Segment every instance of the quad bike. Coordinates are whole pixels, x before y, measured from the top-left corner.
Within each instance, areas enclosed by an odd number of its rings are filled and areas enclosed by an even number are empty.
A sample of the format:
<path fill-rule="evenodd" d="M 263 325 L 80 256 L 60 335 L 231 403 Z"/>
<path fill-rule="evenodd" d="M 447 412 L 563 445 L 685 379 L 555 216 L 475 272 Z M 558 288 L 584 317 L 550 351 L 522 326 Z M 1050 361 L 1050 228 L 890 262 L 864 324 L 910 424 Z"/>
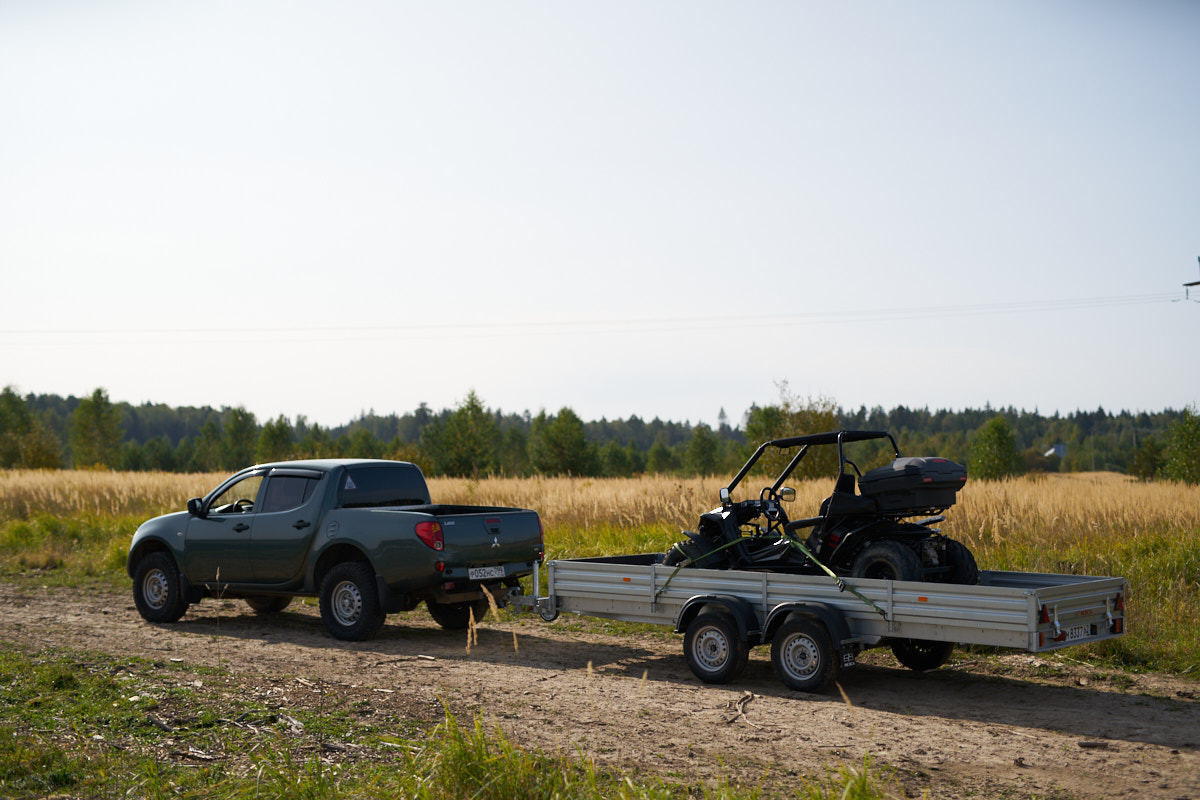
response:
<path fill-rule="evenodd" d="M 944 458 L 902 458 L 891 433 L 876 431 L 839 431 L 771 440 L 760 445 L 726 488 L 720 490 L 721 506 L 701 516 L 696 532 L 683 531 L 687 538 L 673 545 L 664 556 L 663 564 L 697 568 L 757 570 L 803 574 L 827 573 L 836 578 L 851 577 L 967 584 L 978 582 L 977 562 L 966 546 L 945 536 L 931 526 L 946 519 L 940 514 L 955 503 L 956 494 L 966 481 L 966 468 Z M 812 446 L 837 446 L 839 468 L 835 488 L 814 517 L 789 520 L 781 502 L 795 500 L 795 490 L 782 486 Z M 763 488 L 758 498 L 734 502 L 730 496 L 769 447 L 798 451 L 772 484 Z M 890 464 L 864 473 L 846 455 L 846 444 L 887 438 L 896 457 Z"/>

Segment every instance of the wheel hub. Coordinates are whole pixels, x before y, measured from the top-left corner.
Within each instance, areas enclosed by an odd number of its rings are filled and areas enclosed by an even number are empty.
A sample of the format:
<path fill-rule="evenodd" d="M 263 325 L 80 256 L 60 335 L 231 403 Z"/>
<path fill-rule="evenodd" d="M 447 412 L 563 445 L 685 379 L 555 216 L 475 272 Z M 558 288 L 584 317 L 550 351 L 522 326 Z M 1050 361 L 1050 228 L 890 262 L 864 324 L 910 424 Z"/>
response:
<path fill-rule="evenodd" d="M 148 606 L 157 610 L 165 606 L 169 592 L 169 580 L 166 574 L 160 569 L 152 569 L 146 575 L 143 582 L 143 598 Z"/>
<path fill-rule="evenodd" d="M 783 652 L 783 666 L 792 674 L 798 678 L 804 678 L 816 672 L 820 663 L 820 655 L 814 642 L 803 636 L 794 636 L 787 642 Z"/>
<path fill-rule="evenodd" d="M 710 628 L 700 633 L 694 646 L 696 659 L 705 669 L 716 670 L 723 666 L 729 657 L 729 643 L 726 637 L 718 630 Z"/>
<path fill-rule="evenodd" d="M 357 585 L 350 581 L 343 581 L 336 586 L 332 593 L 332 611 L 339 624 L 346 625 L 353 625 L 359 617 L 362 611 L 363 602 L 362 595 Z"/>

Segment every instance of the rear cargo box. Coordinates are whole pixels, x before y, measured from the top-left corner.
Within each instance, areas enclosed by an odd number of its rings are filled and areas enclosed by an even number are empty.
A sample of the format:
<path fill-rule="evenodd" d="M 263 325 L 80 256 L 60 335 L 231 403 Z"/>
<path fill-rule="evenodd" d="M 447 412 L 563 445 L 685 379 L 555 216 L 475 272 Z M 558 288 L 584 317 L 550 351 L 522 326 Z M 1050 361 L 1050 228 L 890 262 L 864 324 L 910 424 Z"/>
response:
<path fill-rule="evenodd" d="M 947 508 L 955 503 L 957 491 L 964 485 L 966 478 L 966 467 L 947 459 L 932 457 L 908 457 L 895 460 L 889 465 L 868 471 L 859 480 L 861 495 L 874 499 L 881 513 L 895 514 L 902 513 L 933 513 Z"/>

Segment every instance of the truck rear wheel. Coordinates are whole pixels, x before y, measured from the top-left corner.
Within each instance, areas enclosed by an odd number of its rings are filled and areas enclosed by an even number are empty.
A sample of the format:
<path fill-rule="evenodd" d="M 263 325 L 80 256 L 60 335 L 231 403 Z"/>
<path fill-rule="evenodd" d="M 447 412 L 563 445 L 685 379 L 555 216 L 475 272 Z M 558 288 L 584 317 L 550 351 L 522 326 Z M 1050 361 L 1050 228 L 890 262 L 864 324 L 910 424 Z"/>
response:
<path fill-rule="evenodd" d="M 901 664 L 915 671 L 927 671 L 935 669 L 943 665 L 949 660 L 954 648 L 954 642 L 946 642 L 910 639 L 894 641 L 891 646 L 893 654 Z"/>
<path fill-rule="evenodd" d="M 427 608 L 431 616 L 438 625 L 446 630 L 463 630 L 469 626 L 472 611 L 476 622 L 480 622 L 489 611 L 489 603 L 485 597 L 478 600 L 455 603 L 440 603 L 430 600 L 425 601 Z"/>
<path fill-rule="evenodd" d="M 174 559 L 167 552 L 157 551 L 144 556 L 138 563 L 133 576 L 133 590 L 135 605 L 139 613 L 146 621 L 158 623 L 170 623 L 178 621 L 187 610 L 188 604 L 184 598 L 182 582 Z"/>
<path fill-rule="evenodd" d="M 794 618 L 782 624 L 772 639 L 771 654 L 772 664 L 779 679 L 791 689 L 806 692 L 821 691 L 840 671 L 840 664 L 833 649 L 829 636 L 824 626 L 812 619 Z"/>
<path fill-rule="evenodd" d="M 694 674 L 704 683 L 723 684 L 734 680 L 747 666 L 749 655 L 749 648 L 746 642 L 742 639 L 736 622 L 730 615 L 718 612 L 705 612 L 698 615 L 689 625 L 685 634 L 684 645 L 685 660 Z"/>
<path fill-rule="evenodd" d="M 361 641 L 369 638 L 377 632 L 384 622 L 385 614 L 380 607 L 374 573 L 368 564 L 361 562 L 344 562 L 335 565 L 326 573 L 321 583 L 319 598 L 321 617 L 327 629 L 334 638 L 349 641 Z"/>

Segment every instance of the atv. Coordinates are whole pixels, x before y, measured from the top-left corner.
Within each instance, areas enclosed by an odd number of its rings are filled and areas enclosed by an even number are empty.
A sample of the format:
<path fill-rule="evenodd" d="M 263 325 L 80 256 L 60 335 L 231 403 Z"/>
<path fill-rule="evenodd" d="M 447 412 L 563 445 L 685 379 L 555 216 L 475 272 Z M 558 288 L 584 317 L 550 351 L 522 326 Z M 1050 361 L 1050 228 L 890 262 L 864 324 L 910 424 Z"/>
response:
<path fill-rule="evenodd" d="M 978 568 L 969 548 L 930 527 L 944 520 L 943 512 L 955 503 L 956 495 L 966 481 L 966 467 L 944 458 L 922 457 L 902 458 L 893 435 L 880 431 L 838 431 L 770 440 L 760 445 L 726 488 L 720 490 L 721 506 L 701 516 L 696 532 L 684 531 L 685 539 L 674 544 L 663 557 L 663 564 L 699 568 L 752 570 L 851 577 L 964 584 L 978 583 Z M 796 499 L 795 489 L 782 486 L 812 447 L 836 446 L 839 466 L 833 493 L 820 504 L 818 516 L 790 521 L 781 503 Z M 731 495 L 766 451 L 773 447 L 783 451 L 800 448 L 772 484 L 763 488 L 757 498 L 734 502 Z M 894 457 L 890 464 L 863 473 L 846 455 L 846 444 L 887 438 Z"/>

